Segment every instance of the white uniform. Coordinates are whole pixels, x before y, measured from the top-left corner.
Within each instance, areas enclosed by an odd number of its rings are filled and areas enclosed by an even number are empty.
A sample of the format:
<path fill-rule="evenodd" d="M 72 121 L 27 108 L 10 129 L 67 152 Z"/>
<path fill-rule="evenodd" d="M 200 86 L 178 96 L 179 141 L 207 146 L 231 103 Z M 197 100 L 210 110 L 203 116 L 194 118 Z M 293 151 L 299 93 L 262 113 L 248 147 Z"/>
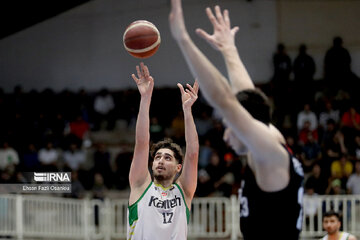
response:
<path fill-rule="evenodd" d="M 340 236 L 338 240 L 347 240 L 349 238 L 350 234 L 351 233 L 344 232 L 340 232 Z M 321 239 L 324 240 L 328 240 L 328 235 L 326 235 Z"/>
<path fill-rule="evenodd" d="M 180 187 L 176 183 L 165 189 L 160 185 L 151 182 L 140 198 L 135 203 L 128 207 L 127 240 L 187 240 L 187 224 L 189 220 L 190 212 L 186 204 L 183 192 Z"/>

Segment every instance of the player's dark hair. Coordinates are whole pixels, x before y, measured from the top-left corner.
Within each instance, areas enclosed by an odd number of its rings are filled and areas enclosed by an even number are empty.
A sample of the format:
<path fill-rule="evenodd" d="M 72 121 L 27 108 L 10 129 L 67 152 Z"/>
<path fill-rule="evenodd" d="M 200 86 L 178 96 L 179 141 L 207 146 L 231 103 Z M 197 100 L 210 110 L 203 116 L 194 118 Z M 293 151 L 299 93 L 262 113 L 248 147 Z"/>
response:
<path fill-rule="evenodd" d="M 181 164 L 183 163 L 183 158 L 184 158 L 181 147 L 170 139 L 165 139 L 163 140 L 153 144 L 151 147 L 150 154 L 152 160 L 154 159 L 155 155 L 159 149 L 164 148 L 166 148 L 172 150 L 174 154 L 174 156 L 178 163 Z"/>
<path fill-rule="evenodd" d="M 243 107 L 252 115 L 252 117 L 266 124 L 267 125 L 269 125 L 271 121 L 271 109 L 268 98 L 267 97 L 260 89 L 249 89 L 238 92 L 236 95 L 237 99 Z"/>
<path fill-rule="evenodd" d="M 341 220 L 339 213 L 338 213 L 333 210 L 329 210 L 331 211 L 327 211 L 325 214 L 324 212 L 323 219 L 327 217 L 330 217 L 335 216 L 340 222 Z"/>

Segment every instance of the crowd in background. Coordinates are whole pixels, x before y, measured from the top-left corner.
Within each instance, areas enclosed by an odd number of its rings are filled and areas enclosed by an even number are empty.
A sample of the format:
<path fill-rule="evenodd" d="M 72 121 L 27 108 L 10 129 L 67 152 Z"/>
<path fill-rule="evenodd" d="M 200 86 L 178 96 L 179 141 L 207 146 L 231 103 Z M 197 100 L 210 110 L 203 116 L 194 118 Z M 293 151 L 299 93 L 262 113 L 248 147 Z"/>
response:
<path fill-rule="evenodd" d="M 45 90 L 24 92 L 21 86 L 17 86 L 11 94 L 0 90 L 0 134 L 1 138 L 0 159 L 0 183 L 29 182 L 22 173 L 35 171 L 54 172 L 63 171 L 72 173 L 72 193 L 65 196 L 79 198 L 84 197 L 84 192 L 91 191 L 94 198 L 103 198 L 107 190 L 121 190 L 128 189 L 128 174 L 132 158 L 131 147 L 119 152 L 116 156 L 112 156 L 107 143 L 93 140 L 92 133 L 104 131 L 122 131 L 134 129 L 139 105 L 140 95 L 136 89 L 113 91 L 104 88 L 97 92 L 88 92 L 82 89 L 77 92 L 66 90 L 55 92 L 50 88 Z M 281 43 L 273 57 L 274 73 L 269 83 L 257 86 L 267 94 L 273 106 L 273 122 L 284 134 L 289 149 L 302 162 L 305 173 L 305 191 L 307 195 L 321 194 L 360 194 L 360 103 L 357 91 L 360 85 L 360 81 L 351 70 L 351 58 L 349 52 L 343 47 L 341 38 L 335 38 L 333 47 L 326 53 L 324 63 L 324 78 L 314 80 L 313 76 L 317 70 L 313 58 L 306 51 L 306 45 L 300 45 L 298 56 L 293 60 L 287 55 L 285 46 Z M 237 156 L 222 140 L 224 128 L 219 115 L 209 106 L 201 95 L 200 87 L 200 97 L 192 109 L 200 141 L 198 184 L 196 196 L 229 196 L 236 193 L 240 184 L 246 156 Z M 184 120 L 182 114 L 180 92 L 175 88 L 155 88 L 150 113 L 151 140 L 155 142 L 167 137 L 184 147 Z M 134 142 L 135 137 L 131 134 L 126 142 L 118 143 L 120 148 Z M 125 123 L 125 128 L 118 126 L 119 121 Z"/>

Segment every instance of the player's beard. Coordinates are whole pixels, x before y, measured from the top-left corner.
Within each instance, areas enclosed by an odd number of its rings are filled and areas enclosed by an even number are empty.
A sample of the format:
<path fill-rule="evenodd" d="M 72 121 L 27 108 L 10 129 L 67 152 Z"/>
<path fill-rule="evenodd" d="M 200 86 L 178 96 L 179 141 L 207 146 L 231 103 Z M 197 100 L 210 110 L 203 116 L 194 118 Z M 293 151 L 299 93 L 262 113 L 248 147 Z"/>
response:
<path fill-rule="evenodd" d="M 173 177 L 169 174 L 162 174 L 154 173 L 154 179 L 156 179 L 158 181 L 162 181 L 171 179 Z"/>

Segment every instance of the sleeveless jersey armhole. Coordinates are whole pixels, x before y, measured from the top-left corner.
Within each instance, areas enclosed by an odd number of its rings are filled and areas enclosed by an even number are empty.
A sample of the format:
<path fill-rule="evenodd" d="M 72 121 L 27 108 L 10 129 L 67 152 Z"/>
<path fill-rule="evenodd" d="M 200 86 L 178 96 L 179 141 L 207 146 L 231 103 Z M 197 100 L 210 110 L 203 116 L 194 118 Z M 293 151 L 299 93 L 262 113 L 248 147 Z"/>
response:
<path fill-rule="evenodd" d="M 190 215 L 190 211 L 185 200 L 184 194 L 180 186 L 176 183 L 175 184 L 179 190 L 182 196 L 186 209 L 187 223 L 189 224 Z"/>
<path fill-rule="evenodd" d="M 148 190 L 152 184 L 154 182 L 150 182 L 150 183 L 138 200 L 130 206 L 128 204 L 129 218 L 129 225 L 131 226 L 133 222 L 137 220 L 138 219 L 138 215 L 137 206 L 138 202 L 141 200 Z"/>

